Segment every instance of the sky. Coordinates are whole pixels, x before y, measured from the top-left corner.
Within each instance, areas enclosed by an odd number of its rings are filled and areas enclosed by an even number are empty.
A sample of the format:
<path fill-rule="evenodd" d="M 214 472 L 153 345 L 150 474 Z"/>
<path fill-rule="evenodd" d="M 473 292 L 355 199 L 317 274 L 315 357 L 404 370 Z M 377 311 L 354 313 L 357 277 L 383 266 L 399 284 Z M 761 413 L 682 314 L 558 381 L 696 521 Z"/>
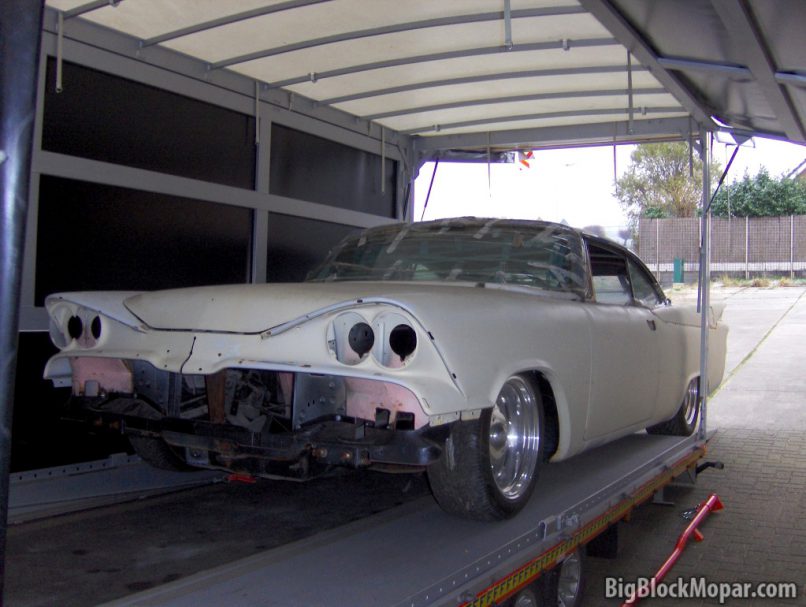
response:
<path fill-rule="evenodd" d="M 415 185 L 414 220 L 472 215 L 483 217 L 495 217 L 565 221 L 573 227 L 602 226 L 613 232 L 627 225 L 626 217 L 614 195 L 614 174 L 621 176 L 630 165 L 631 144 L 616 147 L 614 172 L 614 146 L 535 151 L 528 169 L 516 164 L 439 163 L 425 215 L 423 209 L 434 168 L 433 162 L 422 166 Z M 742 146 L 731 167 L 728 182 L 741 179 L 746 172 L 753 177 L 763 165 L 773 177 L 788 173 L 806 159 L 806 146 L 755 137 L 751 142 Z M 722 166 L 726 166 L 734 147 L 715 142 L 713 156 Z"/>

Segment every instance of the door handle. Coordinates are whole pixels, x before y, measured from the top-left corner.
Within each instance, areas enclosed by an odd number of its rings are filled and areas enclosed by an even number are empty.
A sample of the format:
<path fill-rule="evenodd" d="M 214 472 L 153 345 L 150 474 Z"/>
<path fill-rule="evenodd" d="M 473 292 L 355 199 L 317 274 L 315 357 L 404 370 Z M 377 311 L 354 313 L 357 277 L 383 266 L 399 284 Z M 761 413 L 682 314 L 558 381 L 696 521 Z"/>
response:
<path fill-rule="evenodd" d="M 654 320 L 650 319 L 649 318 L 646 322 L 651 330 L 654 331 L 656 330 L 656 324 Z"/>

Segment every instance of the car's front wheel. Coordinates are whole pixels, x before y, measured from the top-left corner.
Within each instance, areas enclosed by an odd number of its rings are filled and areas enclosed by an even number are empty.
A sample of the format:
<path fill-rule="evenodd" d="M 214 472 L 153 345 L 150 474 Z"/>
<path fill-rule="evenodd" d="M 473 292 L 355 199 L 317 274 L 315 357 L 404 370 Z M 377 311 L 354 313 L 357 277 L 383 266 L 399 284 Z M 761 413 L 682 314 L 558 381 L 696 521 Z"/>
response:
<path fill-rule="evenodd" d="M 533 381 L 528 376 L 514 375 L 505 382 L 492 408 L 484 410 L 478 420 L 454 422 L 439 461 L 428 467 L 428 476 L 434 496 L 441 507 L 450 513 L 481 520 L 496 520 L 511 517 L 524 506 L 534 489 L 543 455 L 544 419 L 542 401 Z"/>

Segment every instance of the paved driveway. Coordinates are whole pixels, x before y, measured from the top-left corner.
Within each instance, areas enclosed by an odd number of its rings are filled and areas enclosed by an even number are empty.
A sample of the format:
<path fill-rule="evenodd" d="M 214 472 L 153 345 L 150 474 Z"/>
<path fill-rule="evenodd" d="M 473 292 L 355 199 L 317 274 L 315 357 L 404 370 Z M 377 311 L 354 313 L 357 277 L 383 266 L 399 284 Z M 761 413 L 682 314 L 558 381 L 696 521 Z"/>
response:
<path fill-rule="evenodd" d="M 728 599 L 727 605 L 806 605 L 806 400 L 806 288 L 751 289 L 714 289 L 713 301 L 725 300 L 724 318 L 730 325 L 726 377 L 718 392 L 709 402 L 708 427 L 718 429 L 706 459 L 723 461 L 725 470 L 705 470 L 694 489 L 671 489 L 668 496 L 676 502 L 674 506 L 648 505 L 636 510 L 631 521 L 620 525 L 620 556 L 614 560 L 592 559 L 585 605 L 617 605 L 621 601 L 604 599 L 604 576 L 616 576 L 632 582 L 639 576 L 651 576 L 668 556 L 687 523 L 679 515 L 685 509 L 694 507 L 712 492 L 718 493 L 726 509 L 710 516 L 702 528 L 706 540 L 700 543 L 691 542 L 668 579 L 704 575 L 708 582 L 797 582 L 800 587 L 797 600 Z M 641 604 L 657 606 L 719 604 L 716 600 L 654 599 Z M 672 295 L 673 299 L 692 297 L 691 293 Z"/>

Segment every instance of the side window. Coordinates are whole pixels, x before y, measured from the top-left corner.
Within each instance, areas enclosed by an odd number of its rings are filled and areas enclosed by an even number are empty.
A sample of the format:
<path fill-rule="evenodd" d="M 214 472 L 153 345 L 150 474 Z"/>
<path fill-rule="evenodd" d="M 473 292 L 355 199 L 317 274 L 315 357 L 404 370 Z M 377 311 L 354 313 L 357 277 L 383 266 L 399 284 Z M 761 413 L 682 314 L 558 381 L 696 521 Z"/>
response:
<path fill-rule="evenodd" d="M 629 260 L 629 268 L 631 281 L 635 300 L 639 301 L 650 308 L 663 303 L 663 299 L 655 286 L 655 282 L 651 276 L 641 267 L 631 260 Z"/>
<path fill-rule="evenodd" d="M 588 240 L 588 250 L 590 258 L 591 273 L 595 299 L 598 303 L 621 305 L 625 305 L 633 302 L 626 257 L 615 251 L 598 245 Z"/>

